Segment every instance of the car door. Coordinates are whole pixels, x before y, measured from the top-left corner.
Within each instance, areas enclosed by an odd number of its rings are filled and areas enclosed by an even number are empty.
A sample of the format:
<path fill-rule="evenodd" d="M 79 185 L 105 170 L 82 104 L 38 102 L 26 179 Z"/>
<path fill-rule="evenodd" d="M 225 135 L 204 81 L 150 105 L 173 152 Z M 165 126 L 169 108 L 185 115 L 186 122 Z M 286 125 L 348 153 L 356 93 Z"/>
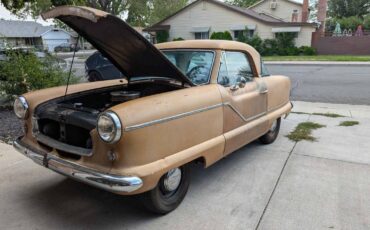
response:
<path fill-rule="evenodd" d="M 218 82 L 224 105 L 224 134 L 226 141 L 225 150 L 225 154 L 228 154 L 259 137 L 264 133 L 268 125 L 268 121 L 263 117 L 267 111 L 267 88 L 263 81 L 256 72 L 252 59 L 246 53 L 237 51 L 223 51 L 221 55 L 221 60 L 218 78 Z"/>

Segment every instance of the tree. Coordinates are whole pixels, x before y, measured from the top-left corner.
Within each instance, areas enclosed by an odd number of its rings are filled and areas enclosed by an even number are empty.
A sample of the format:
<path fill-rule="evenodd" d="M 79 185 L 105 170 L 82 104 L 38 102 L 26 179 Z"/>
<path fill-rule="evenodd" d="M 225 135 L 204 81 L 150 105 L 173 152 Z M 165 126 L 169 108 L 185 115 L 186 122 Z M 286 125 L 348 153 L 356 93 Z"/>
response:
<path fill-rule="evenodd" d="M 188 0 L 149 0 L 149 6 L 151 9 L 150 17 L 148 21 L 149 24 L 153 24 L 158 22 L 169 16 L 174 13 L 181 9 L 187 5 Z"/>
<path fill-rule="evenodd" d="M 340 18 L 354 16 L 362 17 L 369 13 L 370 11 L 370 1 L 368 0 L 332 0 L 328 1 L 328 12 L 329 16 L 336 18 Z"/>
<path fill-rule="evenodd" d="M 29 15 L 35 18 L 39 16 L 40 13 L 53 7 L 64 5 L 77 5 L 88 6 L 108 12 L 114 15 L 120 15 L 127 14 L 127 22 L 133 26 L 147 26 L 157 22 L 172 14 L 186 6 L 188 0 L 1 0 L 1 2 L 5 7 L 7 9 L 17 16 L 24 16 Z"/>
<path fill-rule="evenodd" d="M 251 6 L 261 0 L 226 0 L 225 2 L 229 4 L 234 5 L 240 7 L 244 7 L 246 8 Z"/>
<path fill-rule="evenodd" d="M 128 23 L 132 26 L 136 26 L 143 27 L 147 26 L 150 14 L 150 8 L 148 2 L 148 0 L 135 0 L 137 1 L 132 1 L 132 2 L 128 8 L 128 15 L 126 21 Z"/>
<path fill-rule="evenodd" d="M 56 6 L 67 5 L 80 5 L 87 6 L 102 10 L 110 13 L 115 15 L 119 15 L 128 9 L 130 1 L 134 2 L 135 0 L 0 0 L 4 7 L 14 14 L 19 16 L 30 15 L 34 17 L 38 16 L 41 12 Z"/>

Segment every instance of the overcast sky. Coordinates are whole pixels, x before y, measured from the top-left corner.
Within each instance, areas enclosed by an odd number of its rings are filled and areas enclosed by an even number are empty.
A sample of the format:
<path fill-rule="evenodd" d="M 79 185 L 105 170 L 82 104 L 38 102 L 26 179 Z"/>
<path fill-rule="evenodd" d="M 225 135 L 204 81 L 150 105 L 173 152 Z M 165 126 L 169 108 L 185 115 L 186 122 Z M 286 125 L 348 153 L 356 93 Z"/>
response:
<path fill-rule="evenodd" d="M 20 20 L 35 21 L 33 18 L 29 17 L 28 17 L 25 19 L 16 17 L 16 16 L 12 14 L 0 3 L 0 19 L 15 20 Z M 40 19 L 36 20 L 38 22 L 45 25 L 50 25 L 51 23 L 52 22 L 47 22 L 42 19 L 42 18 L 38 18 Z"/>

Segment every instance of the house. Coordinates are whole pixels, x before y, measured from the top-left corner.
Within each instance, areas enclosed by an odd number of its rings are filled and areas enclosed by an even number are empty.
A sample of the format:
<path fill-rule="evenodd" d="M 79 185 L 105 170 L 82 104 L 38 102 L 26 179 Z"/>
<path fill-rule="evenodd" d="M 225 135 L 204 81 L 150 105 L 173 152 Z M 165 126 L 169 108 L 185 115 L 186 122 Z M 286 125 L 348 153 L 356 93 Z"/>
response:
<path fill-rule="evenodd" d="M 308 6 L 305 8 L 303 8 L 303 4 L 292 0 L 261 0 L 256 3 L 248 8 L 249 9 L 259 13 L 265 14 L 276 18 L 281 20 L 285 22 L 306 22 L 308 18 Z"/>
<path fill-rule="evenodd" d="M 4 47 L 8 46 L 13 47 L 29 46 L 44 50 L 53 51 L 55 47 L 63 43 L 68 43 L 72 42 L 76 38 L 72 34 L 62 29 L 51 27 L 53 26 L 44 26 L 36 22 L 30 21 L 0 20 L 0 47 Z"/>
<path fill-rule="evenodd" d="M 244 8 L 233 6 L 217 0 L 198 0 L 193 2 L 176 13 L 153 25 L 144 30 L 153 34 L 159 31 L 168 31 L 170 41 L 176 38 L 189 39 L 209 39 L 213 32 L 229 31 L 236 41 L 241 32 L 247 36 L 257 35 L 263 39 L 270 39 L 274 38 L 276 33 L 294 33 L 296 46 L 310 46 L 312 34 L 316 29 L 316 24 L 307 22 L 306 16 L 302 15 L 302 12 L 307 13 L 309 7 L 304 4 L 297 3 L 290 0 L 262 0 L 249 8 Z M 303 9 L 303 4 L 307 9 Z"/>

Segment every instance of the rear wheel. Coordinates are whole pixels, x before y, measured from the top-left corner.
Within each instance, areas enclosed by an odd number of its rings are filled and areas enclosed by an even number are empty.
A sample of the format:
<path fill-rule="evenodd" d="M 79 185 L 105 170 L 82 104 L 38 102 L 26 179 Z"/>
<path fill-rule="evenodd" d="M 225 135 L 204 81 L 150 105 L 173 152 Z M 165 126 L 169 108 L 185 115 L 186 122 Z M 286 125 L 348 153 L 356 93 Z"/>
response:
<path fill-rule="evenodd" d="M 278 118 L 278 119 L 274 121 L 271 127 L 268 132 L 261 137 L 259 139 L 261 143 L 265 144 L 269 144 L 273 143 L 276 139 L 278 135 L 280 128 L 281 118 Z"/>
<path fill-rule="evenodd" d="M 155 188 L 141 195 L 142 200 L 144 205 L 151 211 L 158 214 L 166 214 L 172 211 L 177 208 L 184 198 L 188 190 L 189 185 L 190 181 L 190 172 L 189 165 L 185 165 L 178 168 L 172 169 L 164 175 L 163 175 Z"/>
<path fill-rule="evenodd" d="M 88 80 L 89 82 L 100 81 L 102 80 L 102 77 L 100 73 L 96 71 L 90 71 L 88 75 Z"/>

